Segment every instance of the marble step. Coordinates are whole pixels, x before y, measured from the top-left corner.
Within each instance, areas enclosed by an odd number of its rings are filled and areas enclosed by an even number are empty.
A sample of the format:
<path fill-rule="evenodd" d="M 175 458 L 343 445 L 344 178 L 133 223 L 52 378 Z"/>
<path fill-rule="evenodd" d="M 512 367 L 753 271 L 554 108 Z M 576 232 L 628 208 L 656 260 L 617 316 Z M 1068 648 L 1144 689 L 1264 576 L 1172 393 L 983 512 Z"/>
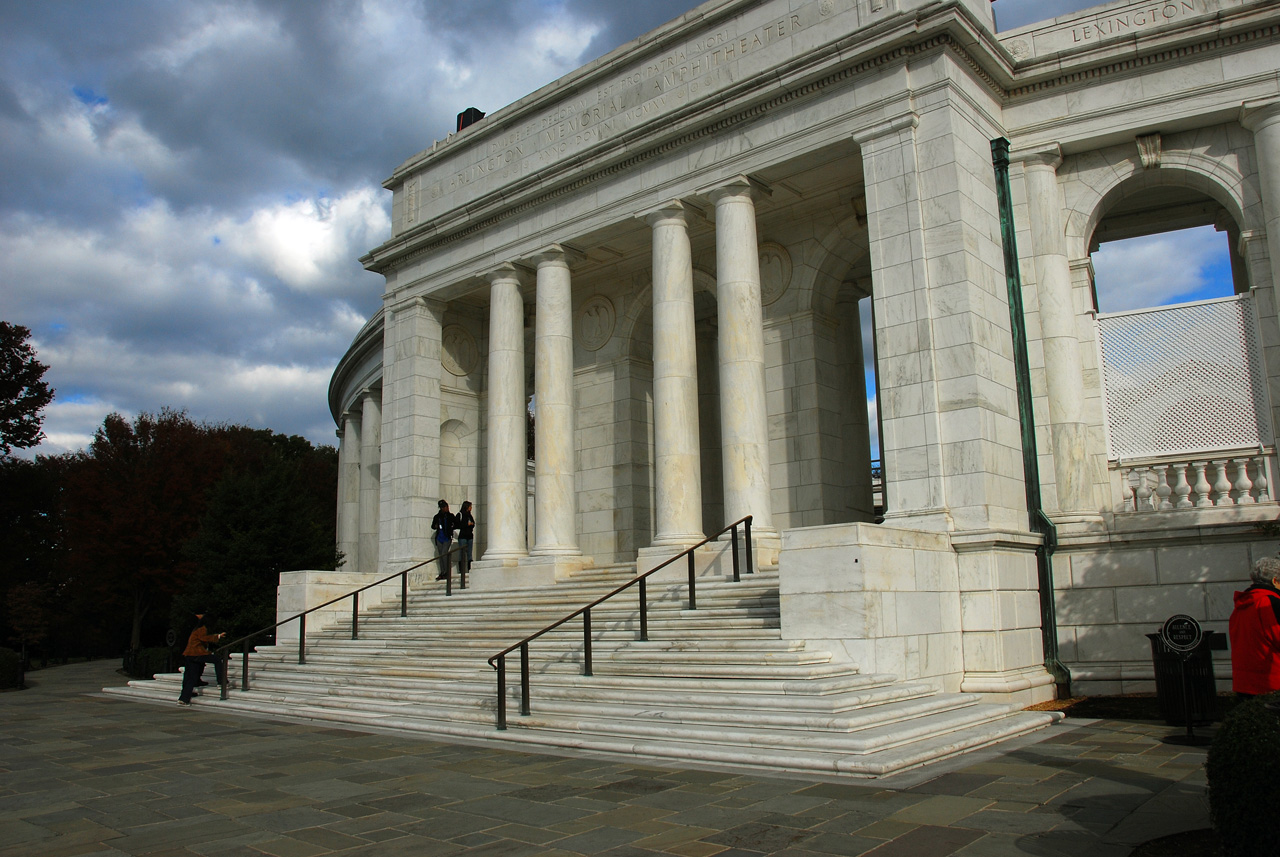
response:
<path fill-rule="evenodd" d="M 315 699 L 295 699 L 252 691 L 234 694 L 225 702 L 213 695 L 196 698 L 196 707 L 362 725 L 421 733 L 426 737 L 451 737 L 486 740 L 500 745 L 582 750 L 682 763 L 701 763 L 745 770 L 766 770 L 858 776 L 879 776 L 941 759 L 1050 725 L 1057 717 L 1048 713 L 992 711 L 985 721 L 958 728 L 934 723 L 935 730 L 907 745 L 900 742 L 869 750 L 865 740 L 862 749 L 838 743 L 820 742 L 813 733 L 803 732 L 801 746 L 779 749 L 742 742 L 742 731 L 721 729 L 720 741 L 737 735 L 732 744 L 685 737 L 682 730 L 665 729 L 655 738 L 608 731 L 597 734 L 581 731 L 588 721 L 574 721 L 509 717 L 510 729 L 499 733 L 493 729 L 492 718 L 475 718 L 453 709 L 447 718 L 425 719 L 415 714 L 412 705 L 397 705 L 388 710 L 349 709 L 322 706 Z M 177 694 L 170 688 L 107 688 L 105 692 L 171 702 Z M 896 732 L 898 724 L 884 728 Z"/>
<path fill-rule="evenodd" d="M 828 676 L 841 673 L 848 667 L 820 661 L 812 663 L 785 662 L 743 663 L 707 659 L 702 661 L 634 662 L 612 661 L 593 657 L 593 671 L 599 674 L 630 675 L 648 675 L 675 678 L 690 678 L 707 679 L 759 677 L 763 678 L 801 680 Z M 581 671 L 580 653 L 567 652 L 539 658 L 531 657 L 531 666 L 536 672 Z M 478 668 L 473 660 L 444 662 L 437 660 L 428 665 L 414 667 L 415 671 L 444 677 L 468 674 L 487 665 L 482 661 Z M 380 661 L 367 659 L 358 662 L 341 655 L 308 652 L 306 666 L 330 665 L 351 670 L 376 667 Z M 509 675 L 518 671 L 518 655 L 508 658 L 507 666 Z M 296 665 L 296 657 L 281 657 L 275 662 Z M 234 671 L 241 668 L 237 659 L 230 668 Z M 251 657 L 251 664 L 265 662 L 266 656 L 262 662 Z M 385 662 L 394 662 L 394 658 L 385 658 Z"/>
<path fill-rule="evenodd" d="M 927 685 L 910 688 L 892 686 L 870 689 L 854 700 L 845 700 L 845 713 L 788 702 L 784 708 L 765 698 L 771 708 L 760 709 L 761 697 L 706 694 L 688 695 L 685 701 L 664 698 L 664 706 L 655 706 L 652 697 L 630 694 L 590 696 L 590 679 L 583 679 L 588 684 L 572 697 L 539 689 L 529 716 L 518 716 L 519 688 L 509 688 L 509 714 L 519 718 L 518 726 L 563 729 L 568 724 L 594 723 L 583 731 L 600 732 L 621 730 L 628 734 L 643 735 L 680 726 L 692 730 L 705 729 L 695 737 L 707 741 L 727 724 L 738 723 L 745 741 L 789 747 L 814 738 L 816 733 L 849 733 L 858 731 L 874 743 L 884 744 L 888 738 L 872 730 L 910 721 L 912 726 L 894 731 L 894 740 L 913 741 L 920 718 L 946 715 L 956 722 L 970 723 L 989 716 L 973 695 L 933 693 Z M 468 719 L 493 722 L 495 686 L 478 684 L 430 689 L 385 681 L 381 686 L 328 684 L 321 687 L 297 677 L 292 681 L 276 680 L 268 690 L 252 690 L 244 696 L 284 703 L 404 714 L 411 709 L 419 716 L 432 719 L 447 718 L 469 710 Z M 167 688 L 167 698 L 175 698 L 180 687 L 180 674 L 172 674 L 150 684 Z M 218 696 L 217 688 L 209 688 L 207 698 Z M 762 737 L 761 727 L 769 727 L 767 739 Z"/>
<path fill-rule="evenodd" d="M 588 717 L 633 720 L 651 719 L 661 723 L 699 724 L 716 727 L 728 722 L 745 722 L 757 728 L 847 732 L 914 719 L 928 714 L 975 705 L 974 698 L 958 695 L 939 696 L 931 686 L 896 684 L 825 698 L 796 698 L 780 709 L 768 695 L 723 694 L 710 691 L 697 694 L 664 694 L 664 707 L 655 710 L 652 697 L 634 691 L 610 693 L 588 686 L 554 688 L 535 683 L 531 706 L 538 717 Z M 397 709 L 405 705 L 418 705 L 449 712 L 463 708 L 473 708 L 494 714 L 496 686 L 491 683 L 415 683 L 402 680 L 371 685 L 367 678 L 358 683 L 333 683 L 320 688 L 302 678 L 291 680 L 273 675 L 267 695 L 282 694 L 297 699 L 326 700 L 365 711 L 393 702 Z M 519 706 L 519 687 L 508 687 L 508 709 L 515 716 Z M 177 696 L 177 681 L 171 694 Z"/>

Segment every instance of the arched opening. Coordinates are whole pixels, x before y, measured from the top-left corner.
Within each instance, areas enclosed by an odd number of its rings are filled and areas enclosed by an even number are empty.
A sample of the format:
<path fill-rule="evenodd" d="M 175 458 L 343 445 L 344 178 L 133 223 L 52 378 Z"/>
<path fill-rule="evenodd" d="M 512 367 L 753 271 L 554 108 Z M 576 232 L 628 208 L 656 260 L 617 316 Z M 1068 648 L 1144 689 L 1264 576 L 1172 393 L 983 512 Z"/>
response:
<path fill-rule="evenodd" d="M 1258 315 L 1246 263 L 1239 253 L 1240 225 L 1222 204 L 1202 189 L 1183 184 L 1148 184 L 1142 175 L 1119 186 L 1105 200 L 1090 242 L 1094 302 L 1096 309 L 1109 456 L 1119 483 L 1118 511 L 1140 511 L 1255 502 L 1266 495 L 1267 466 L 1259 451 L 1273 442 Z"/>

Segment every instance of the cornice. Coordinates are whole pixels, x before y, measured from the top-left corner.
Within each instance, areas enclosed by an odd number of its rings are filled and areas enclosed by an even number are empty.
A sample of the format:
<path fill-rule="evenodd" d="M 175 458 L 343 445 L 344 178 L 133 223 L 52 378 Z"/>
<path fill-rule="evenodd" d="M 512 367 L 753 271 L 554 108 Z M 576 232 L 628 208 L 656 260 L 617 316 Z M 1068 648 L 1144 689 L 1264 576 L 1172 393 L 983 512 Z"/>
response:
<path fill-rule="evenodd" d="M 1228 49 L 1243 44 L 1280 38 L 1280 23 L 1258 25 L 1250 29 L 1172 47 L 1153 49 L 1146 53 L 1115 61 L 1085 66 L 1028 83 L 1011 87 L 1006 94 L 1009 99 L 1013 100 L 1042 93 L 1047 90 L 1120 74 L 1164 63 L 1178 63 L 1190 57 Z M 1035 61 L 1016 71 L 1025 73 L 1033 70 Z M 1061 59 L 1056 57 L 1043 62 L 1062 63 Z"/>
<path fill-rule="evenodd" d="M 518 214 L 574 192 L 704 138 L 752 121 L 788 103 L 808 98 L 856 76 L 893 63 L 903 63 L 942 49 L 950 52 L 985 83 L 998 98 L 1003 98 L 1006 92 L 993 75 L 987 73 L 959 38 L 949 32 L 938 32 L 857 60 L 716 118 L 618 160 L 507 205 L 502 204 L 532 188 L 545 187 L 556 175 L 543 172 L 494 192 L 455 212 L 403 233 L 360 259 L 368 271 L 382 272 L 391 266 L 409 264 L 449 244 L 489 229 Z M 644 126 L 612 140 L 613 148 L 626 151 L 653 131 Z M 706 112 L 706 105 L 698 102 L 670 115 L 668 124 L 676 124 Z M 748 95 L 758 82 L 749 80 L 718 96 L 722 104 Z M 567 173 L 581 166 L 580 160 L 566 164 L 556 172 Z M 830 53 L 840 54 L 842 42 L 829 47 Z M 444 220 L 454 220 L 458 228 L 449 229 Z M 488 209 L 493 212 L 479 217 L 469 216 Z"/>
<path fill-rule="evenodd" d="M 328 398 L 331 414 L 339 425 L 341 424 L 341 401 L 343 390 L 350 378 L 351 373 L 361 365 L 373 351 L 381 351 L 383 347 L 384 310 L 380 307 L 359 332 L 337 365 L 331 377 L 328 393 Z"/>

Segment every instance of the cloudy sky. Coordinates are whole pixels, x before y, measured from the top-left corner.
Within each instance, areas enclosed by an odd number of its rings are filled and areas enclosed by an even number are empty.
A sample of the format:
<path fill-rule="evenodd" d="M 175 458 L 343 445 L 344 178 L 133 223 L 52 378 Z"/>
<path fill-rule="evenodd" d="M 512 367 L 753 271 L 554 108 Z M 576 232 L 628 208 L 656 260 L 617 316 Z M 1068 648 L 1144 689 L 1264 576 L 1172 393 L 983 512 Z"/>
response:
<path fill-rule="evenodd" d="M 325 392 L 332 369 L 363 322 L 379 305 L 382 278 L 363 271 L 356 258 L 388 237 L 390 196 L 379 184 L 402 161 L 452 130 L 456 112 L 471 105 L 490 112 L 696 5 L 692 0 L 368 0 L 118 0 L 47 2 L 0 0 L 0 319 L 28 326 L 58 396 L 46 415 L 44 453 L 80 448 L 107 413 L 178 407 L 200 420 L 241 422 L 333 443 Z M 1002 30 L 1091 5 L 1089 0 L 998 0 L 994 6 Z"/>

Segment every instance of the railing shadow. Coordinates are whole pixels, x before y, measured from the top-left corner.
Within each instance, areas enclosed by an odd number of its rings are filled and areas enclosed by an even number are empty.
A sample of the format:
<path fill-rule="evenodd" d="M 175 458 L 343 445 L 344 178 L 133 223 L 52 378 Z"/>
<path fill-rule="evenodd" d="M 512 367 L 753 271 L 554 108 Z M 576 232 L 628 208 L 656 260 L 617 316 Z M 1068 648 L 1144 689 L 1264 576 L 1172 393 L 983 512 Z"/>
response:
<path fill-rule="evenodd" d="M 648 577 L 682 559 L 687 558 L 689 596 L 688 609 L 697 610 L 696 588 L 695 551 L 726 533 L 732 532 L 731 544 L 733 579 L 736 583 L 741 580 L 738 535 L 739 526 L 744 530 L 745 554 L 745 573 L 754 574 L 754 560 L 751 539 L 751 527 L 752 515 L 747 515 L 606 594 L 490 657 L 487 661 L 497 672 L 497 730 L 507 729 L 506 702 L 506 656 L 518 649 L 520 653 L 521 687 L 521 716 L 530 715 L 530 688 L 529 643 L 579 616 L 583 618 L 583 675 L 592 676 L 592 634 L 591 609 L 634 586 L 638 587 L 639 611 L 639 640 L 648 641 L 647 607 L 648 603 L 646 584 Z"/>

